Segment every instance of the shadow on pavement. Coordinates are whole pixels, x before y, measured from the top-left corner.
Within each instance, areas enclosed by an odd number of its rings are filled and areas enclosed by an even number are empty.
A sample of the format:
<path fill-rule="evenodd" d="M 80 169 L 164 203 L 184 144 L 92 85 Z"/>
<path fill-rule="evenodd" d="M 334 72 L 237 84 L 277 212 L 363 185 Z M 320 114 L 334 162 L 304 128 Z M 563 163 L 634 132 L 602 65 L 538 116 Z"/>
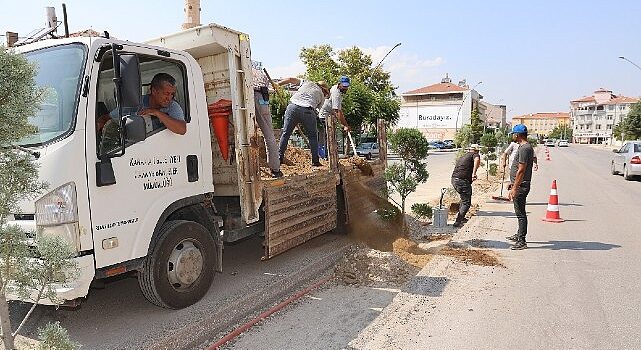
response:
<path fill-rule="evenodd" d="M 516 218 L 516 217 L 513 211 L 478 211 L 475 215 L 475 216 L 484 217 L 501 217 L 512 218 Z M 527 214 L 531 214 L 528 211 Z"/>
<path fill-rule="evenodd" d="M 467 241 L 466 242 L 466 243 L 473 247 L 478 248 L 502 249 L 506 249 L 510 248 L 512 244 L 508 243 L 504 241 L 489 240 L 477 239 L 472 239 Z"/>
<path fill-rule="evenodd" d="M 559 206 L 575 206 L 580 207 L 584 206 L 582 204 L 574 203 L 559 203 Z M 531 205 L 536 206 L 543 205 L 547 206 L 549 204 L 546 202 L 529 202 L 525 205 Z"/>
<path fill-rule="evenodd" d="M 568 241 L 567 241 L 527 241 L 528 245 L 528 249 L 539 249 L 562 250 L 610 250 L 616 248 L 620 248 L 620 245 L 597 242 Z M 537 244 L 541 246 L 532 246 Z"/>
<path fill-rule="evenodd" d="M 414 294 L 423 295 L 431 297 L 437 297 L 441 296 L 443 291 L 449 280 L 445 277 L 416 276 L 415 276 L 409 280 L 403 289 L 403 291 L 407 293 Z"/>

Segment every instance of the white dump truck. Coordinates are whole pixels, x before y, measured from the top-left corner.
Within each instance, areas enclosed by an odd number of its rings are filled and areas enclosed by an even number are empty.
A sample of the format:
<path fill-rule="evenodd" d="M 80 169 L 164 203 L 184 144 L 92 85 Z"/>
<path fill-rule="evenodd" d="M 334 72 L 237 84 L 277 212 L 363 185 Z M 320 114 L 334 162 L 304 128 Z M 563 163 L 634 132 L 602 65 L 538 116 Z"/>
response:
<path fill-rule="evenodd" d="M 347 205 L 343 205 L 349 183 L 366 182 L 368 186 L 380 187 L 385 184 L 380 175 L 385 163 L 384 158 L 372 163 L 376 176 L 361 176 L 357 170 L 339 164 L 334 146 L 330 167 L 305 174 L 270 180 L 260 179 L 259 152 L 262 141 L 255 123 L 249 36 L 213 23 L 179 32 L 143 43 L 137 43 L 104 37 L 83 37 L 43 40 L 15 48 L 38 65 L 37 83 L 48 91 L 39 113 L 29 120 L 39 129 L 37 134 L 21 142 L 22 149 L 37 157 L 40 178 L 49 184 L 48 192 L 35 201 L 23 201 L 20 212 L 9 218 L 9 223 L 43 235 L 57 235 L 65 238 L 75 251 L 81 275 L 70 284 L 56 286 L 58 298 L 73 303 L 87 296 L 92 282 L 125 273 L 137 275 L 142 293 L 151 303 L 168 308 L 185 308 L 202 298 L 211 286 L 215 273 L 223 268 L 223 244 L 265 232 L 264 260 L 335 228 L 347 220 Z M 176 81 L 175 100 L 184 112 L 186 131 L 184 135 L 174 133 L 156 120 L 135 115 L 137 108 L 148 91 L 151 78 L 159 73 L 169 73 Z M 207 108 L 221 99 L 231 101 L 227 140 L 220 140 L 222 134 L 214 132 Z M 105 114 L 111 114 L 112 146 L 106 147 L 106 131 L 99 121 Z"/>

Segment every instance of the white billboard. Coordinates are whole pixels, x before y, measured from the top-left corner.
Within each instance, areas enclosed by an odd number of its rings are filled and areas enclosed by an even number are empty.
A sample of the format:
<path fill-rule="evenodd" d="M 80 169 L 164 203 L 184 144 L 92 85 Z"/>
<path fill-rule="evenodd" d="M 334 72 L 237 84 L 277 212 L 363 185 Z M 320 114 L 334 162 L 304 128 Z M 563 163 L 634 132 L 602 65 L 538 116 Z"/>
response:
<path fill-rule="evenodd" d="M 398 126 L 401 127 L 421 128 L 430 129 L 439 129 L 456 128 L 457 114 L 459 109 L 459 105 L 441 105 L 439 106 L 402 106 L 399 112 L 400 116 Z M 461 124 L 460 119 L 458 124 Z"/>

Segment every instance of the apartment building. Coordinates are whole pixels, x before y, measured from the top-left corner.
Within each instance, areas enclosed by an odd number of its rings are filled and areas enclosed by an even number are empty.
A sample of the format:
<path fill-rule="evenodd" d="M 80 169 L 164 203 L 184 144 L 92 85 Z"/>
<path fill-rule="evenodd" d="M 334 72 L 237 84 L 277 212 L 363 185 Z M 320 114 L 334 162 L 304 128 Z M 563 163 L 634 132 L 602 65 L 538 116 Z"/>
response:
<path fill-rule="evenodd" d="M 555 127 L 562 125 L 571 126 L 571 121 L 570 114 L 563 112 L 544 112 L 540 113 L 536 113 L 517 116 L 512 118 L 512 124 L 523 124 L 527 126 L 529 133 L 533 135 L 535 134 L 540 138 L 545 138 Z"/>
<path fill-rule="evenodd" d="M 571 116 L 573 127 L 574 142 L 581 143 L 592 144 L 599 143 L 612 144 L 614 140 L 613 133 L 614 126 L 622 120 L 630 112 L 631 105 L 639 101 L 639 99 L 613 94 L 611 90 L 602 88 L 597 90 L 591 95 L 570 101 L 571 112 Z"/>

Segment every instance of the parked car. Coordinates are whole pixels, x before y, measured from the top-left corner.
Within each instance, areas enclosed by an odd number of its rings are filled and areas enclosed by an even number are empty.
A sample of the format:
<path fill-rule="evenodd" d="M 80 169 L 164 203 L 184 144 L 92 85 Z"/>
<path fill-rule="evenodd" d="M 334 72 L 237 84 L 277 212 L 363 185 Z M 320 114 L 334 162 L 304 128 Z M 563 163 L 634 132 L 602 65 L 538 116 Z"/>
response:
<path fill-rule="evenodd" d="M 429 148 L 436 149 L 440 149 L 438 150 L 445 149 L 446 149 L 446 147 L 443 141 L 433 141 L 429 142 Z"/>
<path fill-rule="evenodd" d="M 569 145 L 569 144 L 568 140 L 560 140 L 557 142 L 557 146 L 560 147 L 568 147 Z"/>
<path fill-rule="evenodd" d="M 443 144 L 444 144 L 446 149 L 451 149 L 456 148 L 456 146 L 453 140 L 443 140 Z"/>
<path fill-rule="evenodd" d="M 550 147 L 554 147 L 555 145 L 555 140 L 553 139 L 548 139 L 544 141 L 544 145 Z"/>
<path fill-rule="evenodd" d="M 614 175 L 622 173 L 626 181 L 627 180 L 631 180 L 635 176 L 641 176 L 641 141 L 630 141 L 625 143 L 620 149 L 613 149 L 615 155 L 611 165 L 611 173 Z"/>
<path fill-rule="evenodd" d="M 369 160 L 373 158 L 374 157 L 378 157 L 379 155 L 379 148 L 377 143 L 375 142 L 367 142 L 359 144 L 356 148 L 356 151 L 359 156 L 363 156 L 367 159 Z"/>

